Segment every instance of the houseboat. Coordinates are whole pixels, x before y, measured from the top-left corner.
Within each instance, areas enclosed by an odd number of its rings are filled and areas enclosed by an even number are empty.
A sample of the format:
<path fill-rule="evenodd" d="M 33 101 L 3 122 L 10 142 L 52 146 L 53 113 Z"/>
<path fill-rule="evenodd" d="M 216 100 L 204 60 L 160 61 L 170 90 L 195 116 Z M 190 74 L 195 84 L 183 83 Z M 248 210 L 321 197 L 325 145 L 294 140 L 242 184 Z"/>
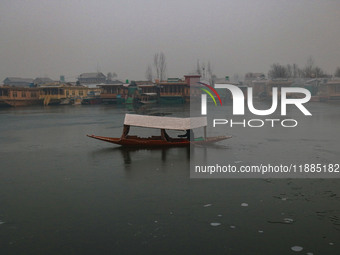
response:
<path fill-rule="evenodd" d="M 190 96 L 193 96 L 197 91 L 196 95 L 201 93 L 197 86 L 200 79 L 201 75 L 195 74 L 190 75 L 184 75 L 184 81 L 180 79 L 176 78 L 170 78 L 166 81 L 162 81 L 157 83 L 159 90 L 159 99 L 160 103 L 168 104 L 185 103 L 190 102 Z"/>
<path fill-rule="evenodd" d="M 324 84 L 319 85 L 319 88 L 318 95 L 320 99 L 320 101 L 339 100 L 340 100 L 340 80 L 331 80 Z"/>
<path fill-rule="evenodd" d="M 100 96 L 100 91 L 89 91 L 87 94 L 87 96 L 83 98 L 82 102 L 81 103 L 81 104 L 86 105 L 90 105 L 101 104 L 102 102 L 102 100 Z"/>
<path fill-rule="evenodd" d="M 57 84 L 53 84 L 40 87 L 23 87 L 1 86 L 0 89 L 0 105 L 15 106 L 42 105 L 73 104 L 78 101 L 80 102 L 90 91 L 99 92 L 99 89 L 94 88 L 90 88 L 83 86 L 72 86 L 64 84 L 61 85 Z"/>
<path fill-rule="evenodd" d="M 0 89 L 0 105 L 5 106 L 25 106 L 42 104 L 42 101 L 40 97 L 40 93 L 38 88 L 15 87 L 5 86 L 1 86 Z"/>
<path fill-rule="evenodd" d="M 100 89 L 96 88 L 91 88 L 81 85 L 73 86 L 65 84 L 60 85 L 56 84 L 54 85 L 48 85 L 39 87 L 40 95 L 40 99 L 42 99 L 44 105 L 48 105 L 69 104 L 81 104 L 82 100 L 91 92 L 95 93 L 99 93 Z"/>
<path fill-rule="evenodd" d="M 127 85 L 119 81 L 109 84 L 101 84 L 97 85 L 100 89 L 101 90 L 100 97 L 103 103 L 106 104 L 117 104 L 124 103 L 127 98 L 128 94 L 128 90 Z"/>

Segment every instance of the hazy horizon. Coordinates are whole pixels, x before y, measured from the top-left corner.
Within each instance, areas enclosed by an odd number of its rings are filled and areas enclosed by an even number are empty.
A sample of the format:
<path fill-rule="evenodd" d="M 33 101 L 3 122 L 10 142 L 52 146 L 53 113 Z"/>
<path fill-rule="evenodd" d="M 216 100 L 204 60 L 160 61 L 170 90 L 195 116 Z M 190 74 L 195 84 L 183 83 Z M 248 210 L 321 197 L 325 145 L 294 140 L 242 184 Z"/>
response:
<path fill-rule="evenodd" d="M 340 64 L 340 52 L 338 48 L 340 39 L 340 1 L 313 1 L 308 0 L 290 1 L 271 1 L 267 0 L 251 1 L 192 1 L 160 1 L 152 0 L 128 1 L 124 0 L 110 1 L 16 1 L 2 0 L 0 4 L 0 78 L 1 82 L 7 77 L 20 77 L 24 78 L 47 77 L 58 80 L 60 75 L 64 75 L 67 81 L 75 81 L 79 73 L 100 71 L 106 74 L 114 71 L 120 80 L 144 80 L 147 66 L 153 64 L 153 57 L 156 52 L 165 52 L 168 77 L 180 77 L 195 70 L 197 61 L 211 63 L 213 71 L 218 77 L 238 75 L 242 76 L 247 72 L 262 72 L 266 74 L 273 63 L 288 64 L 296 63 L 302 68 L 311 55 L 317 64 L 328 74 L 332 74 Z"/>

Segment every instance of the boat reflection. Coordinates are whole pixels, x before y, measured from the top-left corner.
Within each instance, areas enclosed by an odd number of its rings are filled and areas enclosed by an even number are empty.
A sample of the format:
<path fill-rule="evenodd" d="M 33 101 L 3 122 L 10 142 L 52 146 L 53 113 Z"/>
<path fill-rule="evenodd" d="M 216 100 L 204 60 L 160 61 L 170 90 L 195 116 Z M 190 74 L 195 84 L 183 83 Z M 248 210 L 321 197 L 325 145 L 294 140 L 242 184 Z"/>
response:
<path fill-rule="evenodd" d="M 190 149 L 189 147 L 179 148 L 149 148 L 145 149 L 137 148 L 132 148 L 121 147 L 117 148 L 121 154 L 125 164 L 131 164 L 136 153 L 138 154 L 141 151 L 148 151 L 153 154 L 160 154 L 160 158 L 163 163 L 168 161 L 171 151 L 178 150 L 180 150 L 180 153 L 185 155 L 185 157 L 180 157 L 181 161 L 184 158 L 188 161 L 190 160 Z M 173 158 L 170 160 L 174 160 Z"/>
<path fill-rule="evenodd" d="M 120 147 L 109 148 L 105 148 L 93 151 L 91 152 L 93 158 L 100 156 L 108 154 L 114 155 L 118 153 L 120 154 L 123 160 L 124 164 L 130 165 L 129 164 L 133 163 L 133 159 L 137 159 L 140 160 L 140 154 L 142 154 L 147 161 L 151 155 L 154 161 L 156 158 L 161 159 L 162 162 L 165 162 L 175 160 L 183 160 L 190 161 L 190 147 L 179 147 L 171 148 L 173 147 L 155 148 L 148 148 L 128 147 L 124 147 L 120 146 Z"/>

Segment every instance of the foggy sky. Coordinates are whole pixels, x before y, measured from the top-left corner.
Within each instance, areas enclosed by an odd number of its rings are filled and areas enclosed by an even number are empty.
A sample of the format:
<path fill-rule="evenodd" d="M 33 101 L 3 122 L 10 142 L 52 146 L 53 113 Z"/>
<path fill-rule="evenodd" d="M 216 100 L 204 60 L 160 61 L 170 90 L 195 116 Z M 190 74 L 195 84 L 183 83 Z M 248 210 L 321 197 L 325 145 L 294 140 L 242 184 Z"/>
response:
<path fill-rule="evenodd" d="M 36 1 L 0 0 L 0 83 L 7 77 L 18 77 L 31 78 L 48 76 L 53 79 L 59 79 L 59 75 L 65 75 L 67 81 L 74 81 L 81 72 L 116 72 L 119 79 L 144 79 L 147 66 L 152 63 L 154 53 L 162 51 L 166 57 L 168 77 L 179 77 L 194 71 L 198 58 L 202 63 L 210 61 L 214 72 L 219 77 L 236 74 L 243 75 L 247 72 L 267 72 L 273 63 L 288 64 L 297 63 L 300 67 L 304 66 L 309 56 L 313 57 L 316 64 L 332 75 L 340 64 L 340 1 L 325 0 L 321 1 L 303 0 L 290 1 L 264 0 L 233 1 L 221 0 L 174 0 L 170 1 L 152 0 L 118 0 L 104 1 L 76 0 Z"/>

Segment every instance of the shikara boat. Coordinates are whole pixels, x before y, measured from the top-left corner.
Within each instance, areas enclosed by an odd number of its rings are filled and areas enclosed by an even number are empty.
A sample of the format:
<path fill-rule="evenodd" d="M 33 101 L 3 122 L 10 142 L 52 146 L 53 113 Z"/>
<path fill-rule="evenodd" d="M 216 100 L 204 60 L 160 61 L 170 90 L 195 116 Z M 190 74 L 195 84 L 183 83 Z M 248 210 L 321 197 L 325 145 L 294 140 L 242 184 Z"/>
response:
<path fill-rule="evenodd" d="M 183 146 L 188 146 L 191 144 L 195 144 L 199 145 L 210 144 L 231 138 L 231 136 L 206 137 L 207 117 L 180 118 L 168 117 L 153 116 L 130 114 L 126 114 L 125 116 L 123 132 L 121 138 L 116 138 L 92 135 L 87 135 L 88 137 L 111 143 L 117 144 L 122 146 L 137 147 L 160 147 Z M 203 127 L 204 129 L 204 137 L 195 138 L 191 137 L 181 138 L 171 138 L 166 132 L 166 130 L 174 130 L 187 131 L 187 135 L 191 130 Z M 131 126 L 158 129 L 160 130 L 160 136 L 153 136 L 145 138 L 132 135 L 128 135 Z"/>
<path fill-rule="evenodd" d="M 141 96 L 140 103 L 143 104 L 156 104 L 157 102 L 157 93 L 145 93 L 141 94 Z"/>

